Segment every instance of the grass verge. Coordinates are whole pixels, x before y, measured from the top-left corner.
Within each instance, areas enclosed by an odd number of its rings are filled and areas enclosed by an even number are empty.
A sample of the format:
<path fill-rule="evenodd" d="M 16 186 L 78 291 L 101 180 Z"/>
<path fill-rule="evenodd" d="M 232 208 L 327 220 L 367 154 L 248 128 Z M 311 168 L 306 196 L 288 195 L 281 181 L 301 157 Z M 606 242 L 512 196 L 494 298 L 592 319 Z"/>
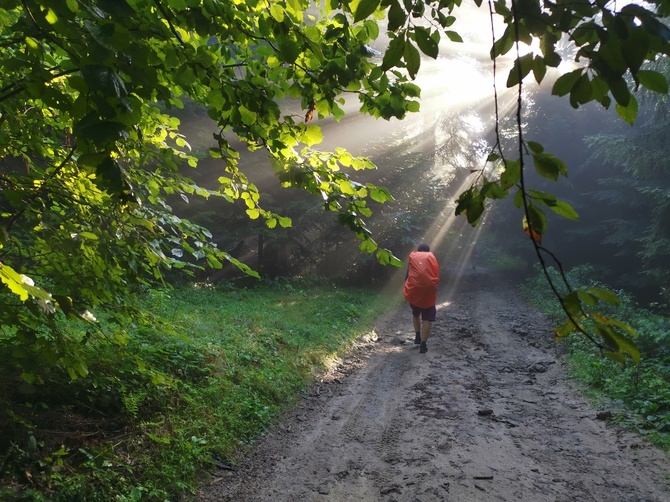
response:
<path fill-rule="evenodd" d="M 612 409 L 617 422 L 628 429 L 634 431 L 656 446 L 670 453 L 670 318 L 640 307 L 635 302 L 632 296 L 623 291 L 616 291 L 621 303 L 606 313 L 618 319 L 624 319 L 639 333 L 636 342 L 641 354 L 641 361 L 637 364 L 628 363 L 622 364 L 603 357 L 593 344 L 578 334 L 571 335 L 561 342 L 566 344 L 566 360 L 573 378 L 582 385 L 584 395 L 597 405 Z M 527 282 L 523 289 L 525 296 L 558 324 L 563 322 L 564 315 L 557 300 L 553 297 L 543 277 L 539 275 Z M 603 286 L 589 281 L 593 271 L 589 266 L 581 266 L 569 271 L 568 278 L 574 287 L 586 285 L 599 287 Z M 554 270 L 549 270 L 553 275 L 558 273 Z"/>
<path fill-rule="evenodd" d="M 253 288 L 215 288 L 208 286 L 183 286 L 171 291 L 150 291 L 137 301 L 156 318 L 151 325 L 130 325 L 120 351 L 119 344 L 87 343 L 85 355 L 90 374 L 73 380 L 66 375 L 55 375 L 42 385 L 21 384 L 16 375 L 3 375 L 5 382 L 14 381 L 0 389 L 0 400 L 5 410 L 0 418 L 0 499 L 5 500 L 121 501 L 140 500 L 172 500 L 194 493 L 201 475 L 218 462 L 234 464 L 237 453 L 262 433 L 279 413 L 299 396 L 309 382 L 370 329 L 389 301 L 371 290 L 336 287 L 319 280 L 267 282 Z"/>

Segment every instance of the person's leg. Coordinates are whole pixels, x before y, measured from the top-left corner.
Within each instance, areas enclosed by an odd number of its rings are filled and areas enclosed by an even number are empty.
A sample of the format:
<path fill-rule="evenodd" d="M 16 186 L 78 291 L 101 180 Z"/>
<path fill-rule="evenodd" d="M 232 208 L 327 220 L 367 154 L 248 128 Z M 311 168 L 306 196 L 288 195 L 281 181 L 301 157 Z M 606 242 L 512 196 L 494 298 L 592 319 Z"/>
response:
<path fill-rule="evenodd" d="M 421 341 L 425 343 L 428 339 L 430 335 L 430 331 L 432 323 L 431 321 L 423 320 L 421 324 Z"/>
<path fill-rule="evenodd" d="M 413 324 L 415 332 L 416 333 L 420 333 L 422 328 L 422 325 L 419 314 L 415 316 L 413 316 Z"/>
<path fill-rule="evenodd" d="M 430 335 L 430 331 L 432 323 L 435 319 L 436 315 L 436 309 L 434 305 L 433 307 L 426 309 L 422 309 L 421 316 L 422 323 L 421 324 L 421 339 L 419 353 L 427 353 L 427 341 Z"/>
<path fill-rule="evenodd" d="M 413 325 L 415 333 L 415 339 L 414 343 L 418 345 L 421 341 L 421 318 L 420 320 L 421 313 L 421 309 L 416 308 L 415 306 L 411 305 L 413 318 Z"/>

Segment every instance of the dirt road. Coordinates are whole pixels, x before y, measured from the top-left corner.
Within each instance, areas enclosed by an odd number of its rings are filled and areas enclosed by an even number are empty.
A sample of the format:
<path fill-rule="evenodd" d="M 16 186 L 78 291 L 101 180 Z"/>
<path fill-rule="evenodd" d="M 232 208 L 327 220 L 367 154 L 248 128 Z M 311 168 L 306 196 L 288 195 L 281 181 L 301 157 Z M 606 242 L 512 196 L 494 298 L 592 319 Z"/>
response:
<path fill-rule="evenodd" d="M 414 344 L 409 311 L 405 305 L 378 323 L 373 337 L 361 345 L 262 441 L 235 471 L 223 471 L 199 494 L 202 501 L 454 501 L 458 502 L 485 501 L 670 501 L 670 459 L 627 432 L 619 431 L 596 418 L 597 412 L 567 384 L 548 322 L 531 308 L 525 307 L 514 286 L 492 274 L 472 272 L 450 291 L 444 291 L 439 299 L 438 312 L 427 354 L 420 354 Z"/>

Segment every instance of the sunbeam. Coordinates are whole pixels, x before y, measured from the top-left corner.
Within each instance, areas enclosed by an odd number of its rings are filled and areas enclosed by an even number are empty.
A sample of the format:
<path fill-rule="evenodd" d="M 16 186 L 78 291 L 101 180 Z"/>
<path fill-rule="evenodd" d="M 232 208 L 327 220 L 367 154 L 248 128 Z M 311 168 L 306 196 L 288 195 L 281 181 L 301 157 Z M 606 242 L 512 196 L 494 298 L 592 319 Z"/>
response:
<path fill-rule="evenodd" d="M 482 223 L 472 230 L 464 217 L 455 217 L 456 200 L 482 173 L 491 179 L 498 175 L 486 160 L 496 143 L 496 126 L 499 130 L 501 142 L 512 143 L 516 130 L 512 130 L 518 99 L 517 88 L 506 89 L 506 80 L 515 56 L 512 51 L 496 60 L 496 74 L 489 54 L 492 34 L 487 10 L 466 1 L 459 9 L 458 26 L 454 27 L 467 43 L 461 44 L 451 42 L 445 37 L 440 45 L 440 55 L 435 59 L 424 57 L 415 82 L 421 89 L 420 112 L 408 114 L 403 120 L 380 120 L 359 112 L 360 104 L 357 93 L 351 91 L 340 104 L 346 113 L 340 121 L 315 117 L 311 123 L 318 125 L 323 133 L 323 142 L 315 147 L 328 152 L 342 147 L 355 156 L 367 157 L 379 168 L 375 171 L 352 172 L 350 177 L 361 183 L 370 183 L 387 187 L 396 200 L 382 205 L 370 202 L 372 216 L 367 219 L 369 227 L 378 243 L 403 259 L 408 250 L 423 241 L 428 242 L 453 274 L 463 273 L 471 260 L 473 250 L 482 233 Z M 274 170 L 258 168 L 270 163 L 262 149 L 245 155 L 240 164 L 269 204 L 278 204 L 279 210 L 297 222 L 286 237 L 262 236 L 263 229 L 255 229 L 230 244 L 233 248 L 243 239 L 245 252 L 240 258 L 258 262 L 263 242 L 274 239 L 288 268 L 300 250 L 318 245 L 323 248 L 323 262 L 309 272 L 327 275 L 360 269 L 358 280 L 365 281 L 369 257 L 361 255 L 354 240 L 332 228 L 333 214 L 316 214 L 320 201 L 303 201 L 300 194 L 282 195 Z M 298 102 L 287 101 L 282 104 L 283 113 L 303 121 L 304 112 Z M 533 108 L 532 95 L 537 86 L 534 82 L 524 83 L 524 112 Z M 219 175 L 215 160 L 202 160 L 215 180 Z M 373 47 L 381 52 L 385 51 L 388 40 L 383 34 Z M 496 94 L 500 124 L 496 123 Z M 380 272 L 379 276 L 394 276 L 387 272 Z"/>

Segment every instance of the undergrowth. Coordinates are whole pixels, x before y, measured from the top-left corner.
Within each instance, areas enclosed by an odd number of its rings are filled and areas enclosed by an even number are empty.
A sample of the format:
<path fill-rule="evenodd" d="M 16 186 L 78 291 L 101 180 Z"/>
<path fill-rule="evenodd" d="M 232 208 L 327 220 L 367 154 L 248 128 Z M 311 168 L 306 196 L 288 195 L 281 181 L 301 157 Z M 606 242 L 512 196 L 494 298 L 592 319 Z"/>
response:
<path fill-rule="evenodd" d="M 69 374 L 53 375 L 42 385 L 21 382 L 18 375 L 4 374 L 0 384 L 0 480 L 0 500 L 119 501 L 150 500 L 173 500 L 193 493 L 201 475 L 217 463 L 234 464 L 236 455 L 262 433 L 281 411 L 300 395 L 312 378 L 367 331 L 388 302 L 370 290 L 339 288 L 318 280 L 266 282 L 253 288 L 215 287 L 203 284 L 180 287 L 169 291 L 147 291 L 137 300 L 155 320 L 149 324 L 128 326 L 121 351 L 118 343 L 89 342 L 83 345 L 89 374 L 73 380 Z M 73 339 L 86 336 L 73 331 Z"/>
<path fill-rule="evenodd" d="M 586 394 L 593 400 L 617 410 L 616 419 L 622 425 L 635 431 L 655 445 L 670 452 L 670 318 L 638 306 L 632 296 L 623 291 L 616 291 L 621 301 L 619 305 L 609 307 L 611 316 L 624 320 L 637 331 L 638 337 L 635 341 L 641 353 L 641 360 L 639 364 L 628 363 L 622 364 L 603 357 L 593 344 L 584 337 L 574 333 L 564 341 L 567 345 L 567 362 L 574 378 L 586 386 Z M 528 281 L 522 290 L 528 299 L 558 323 L 564 317 L 559 303 L 551 294 L 544 278 L 538 274 L 535 278 Z M 573 268 L 567 275 L 573 287 L 586 286 L 604 286 L 590 281 L 594 271 L 588 265 Z M 550 269 L 550 273 L 558 279 L 557 271 Z"/>

